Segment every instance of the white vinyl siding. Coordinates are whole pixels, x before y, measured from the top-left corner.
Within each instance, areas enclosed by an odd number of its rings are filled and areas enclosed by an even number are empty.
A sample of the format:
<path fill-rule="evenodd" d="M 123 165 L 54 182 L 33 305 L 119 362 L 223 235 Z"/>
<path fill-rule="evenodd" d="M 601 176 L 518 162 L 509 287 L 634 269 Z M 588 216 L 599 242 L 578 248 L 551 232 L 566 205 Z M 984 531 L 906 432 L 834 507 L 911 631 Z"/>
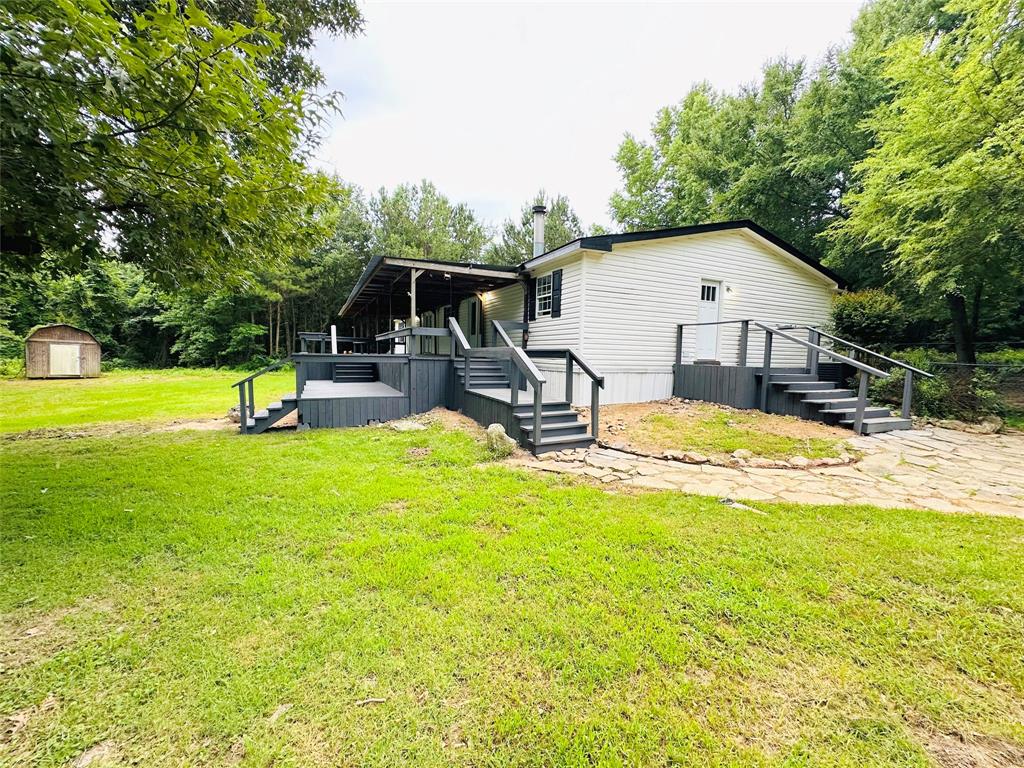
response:
<path fill-rule="evenodd" d="M 521 282 L 496 289 L 482 295 L 486 337 L 486 346 L 496 346 L 494 329 L 491 320 L 521 322 L 523 318 L 524 298 L 524 286 Z M 521 344 L 521 331 L 508 331 L 514 343 Z"/>
<path fill-rule="evenodd" d="M 771 322 L 824 323 L 828 317 L 834 286 L 805 266 L 740 232 L 722 232 L 617 245 L 613 253 L 586 253 L 587 296 L 583 354 L 604 371 L 670 373 L 674 357 L 676 324 L 696 322 L 702 280 L 721 282 L 719 297 L 721 321 L 749 318 Z M 722 326 L 717 356 L 724 365 L 737 365 L 739 324 Z M 773 364 L 779 366 L 803 366 L 806 357 L 804 348 L 775 339 Z M 761 363 L 764 333 L 751 329 L 747 360 L 752 366 Z M 696 335 L 692 327 L 684 332 L 683 361 L 694 360 Z"/>
<path fill-rule="evenodd" d="M 582 313 L 582 289 L 583 283 L 582 260 L 577 257 L 567 263 L 551 265 L 531 275 L 535 278 L 551 275 L 555 268 L 562 268 L 561 309 L 559 317 L 539 316 L 529 322 L 530 328 L 529 347 L 573 347 L 579 350 L 581 345 L 580 328 Z"/>

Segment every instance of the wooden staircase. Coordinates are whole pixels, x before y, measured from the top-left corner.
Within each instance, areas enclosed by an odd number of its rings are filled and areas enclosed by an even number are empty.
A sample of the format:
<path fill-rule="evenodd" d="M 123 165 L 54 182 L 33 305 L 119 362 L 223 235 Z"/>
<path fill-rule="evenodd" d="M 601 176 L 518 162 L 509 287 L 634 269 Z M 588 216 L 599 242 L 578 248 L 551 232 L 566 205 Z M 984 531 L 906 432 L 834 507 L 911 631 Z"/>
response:
<path fill-rule="evenodd" d="M 298 400 L 293 392 L 282 397 L 280 401 L 272 403 L 265 409 L 257 411 L 252 416 L 247 418 L 243 432 L 247 434 L 259 434 L 267 430 L 282 418 L 296 409 Z"/>
<path fill-rule="evenodd" d="M 507 374 L 501 364 L 495 361 L 483 359 L 477 359 L 471 363 L 471 380 L 466 387 L 475 389 L 498 388 L 510 388 L 510 381 Z M 461 358 L 456 358 L 454 364 L 456 376 L 460 384 L 465 384 L 465 360 Z"/>
<path fill-rule="evenodd" d="M 522 436 L 520 442 L 536 454 L 554 451 L 588 447 L 596 441 L 588 432 L 588 424 L 580 420 L 579 415 L 567 401 L 545 402 L 542 407 L 542 417 L 540 445 L 536 443 L 533 404 L 517 405 L 513 410 L 513 416 L 517 420 Z"/>
<path fill-rule="evenodd" d="M 780 388 L 789 399 L 805 404 L 818 419 L 829 424 L 834 424 L 854 429 L 857 399 L 855 390 L 843 388 L 836 381 L 824 381 L 811 374 L 770 374 L 769 385 L 774 388 Z M 861 434 L 874 434 L 913 428 L 911 419 L 894 416 L 888 408 L 870 405 L 865 406 Z"/>

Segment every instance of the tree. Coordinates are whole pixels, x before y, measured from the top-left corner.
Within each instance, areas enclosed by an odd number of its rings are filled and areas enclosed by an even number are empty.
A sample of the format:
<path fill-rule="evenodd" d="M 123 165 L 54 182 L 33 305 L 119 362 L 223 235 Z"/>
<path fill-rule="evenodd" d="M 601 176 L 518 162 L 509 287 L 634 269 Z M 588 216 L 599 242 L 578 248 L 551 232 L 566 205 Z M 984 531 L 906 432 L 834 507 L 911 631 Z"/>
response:
<path fill-rule="evenodd" d="M 550 250 L 582 236 L 584 231 L 577 215 L 564 195 L 547 196 L 541 189 L 530 203 L 524 205 L 518 220 L 508 219 L 502 224 L 500 241 L 488 247 L 483 258 L 487 263 L 516 265 L 532 257 L 533 233 L 533 207 L 537 205 L 545 205 L 548 211 L 545 224 L 545 250 Z"/>
<path fill-rule="evenodd" d="M 303 219 L 330 191 L 324 179 L 305 170 L 310 144 L 308 132 L 332 104 L 266 78 L 262 73 L 281 49 L 278 21 L 261 6 L 255 6 L 251 23 L 219 23 L 195 2 L 180 7 L 172 0 L 157 0 L 126 22 L 106 0 L 13 0 L 0 6 L 3 45 L 0 56 L 0 123 L 4 127 L 1 228 L 3 258 L 28 270 L 37 267 L 47 249 L 69 267 L 104 254 L 139 265 L 163 283 L 234 280 L 276 260 L 301 229 Z"/>
<path fill-rule="evenodd" d="M 835 225 L 831 233 L 836 240 L 852 237 L 892 252 L 891 268 L 910 277 L 922 294 L 942 294 L 947 302 L 958 362 L 976 362 L 974 343 L 984 302 L 1009 291 L 1018 293 L 1024 274 L 1024 27 L 1019 4 L 1005 0 L 954 0 L 946 9 L 964 20 L 958 27 L 937 35 L 911 35 L 890 48 L 884 75 L 897 95 L 872 113 L 867 124 L 876 137 L 876 145 L 856 169 L 862 178 L 862 188 L 846 196 L 851 216 Z"/>
<path fill-rule="evenodd" d="M 487 228 L 477 220 L 471 208 L 465 204 L 451 202 L 429 181 L 424 180 L 417 185 L 400 185 L 391 192 L 381 189 L 369 202 L 369 212 L 372 228 L 371 244 L 375 253 L 391 256 L 465 262 L 480 262 L 484 248 L 490 238 Z"/>

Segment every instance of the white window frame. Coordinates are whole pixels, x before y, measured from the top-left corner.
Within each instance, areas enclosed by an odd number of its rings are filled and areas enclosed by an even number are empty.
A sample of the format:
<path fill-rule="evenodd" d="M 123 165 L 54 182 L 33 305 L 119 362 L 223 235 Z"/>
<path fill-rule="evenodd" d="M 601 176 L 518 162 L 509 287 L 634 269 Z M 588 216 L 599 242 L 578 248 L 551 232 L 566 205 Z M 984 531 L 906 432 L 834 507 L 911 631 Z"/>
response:
<path fill-rule="evenodd" d="M 537 277 L 535 287 L 535 313 L 536 317 L 548 317 L 552 314 L 553 298 L 553 274 L 546 275 Z M 542 300 L 546 300 L 546 309 L 542 309 Z"/>

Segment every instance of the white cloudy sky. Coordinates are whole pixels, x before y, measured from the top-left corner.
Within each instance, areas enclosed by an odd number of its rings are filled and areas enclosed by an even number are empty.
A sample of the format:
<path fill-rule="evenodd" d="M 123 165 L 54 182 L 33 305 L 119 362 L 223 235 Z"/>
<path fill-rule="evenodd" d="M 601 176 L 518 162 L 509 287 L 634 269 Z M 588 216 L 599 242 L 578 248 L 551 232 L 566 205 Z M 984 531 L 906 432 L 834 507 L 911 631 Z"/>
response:
<path fill-rule="evenodd" d="M 354 39 L 321 40 L 315 53 L 331 88 L 344 92 L 343 115 L 333 119 L 318 158 L 320 164 L 369 191 L 427 178 L 454 200 L 466 202 L 491 224 L 512 215 L 540 188 L 568 195 L 585 224 L 611 224 L 606 203 L 620 181 L 612 158 L 625 132 L 646 135 L 657 108 L 680 100 L 692 84 L 706 80 L 718 89 L 730 89 L 757 80 L 764 61 L 780 55 L 818 60 L 829 47 L 846 41 L 861 0 L 762 2 L 607 3 L 603 2 L 528 3 L 524 2 L 360 2 L 366 21 L 364 36 Z"/>

